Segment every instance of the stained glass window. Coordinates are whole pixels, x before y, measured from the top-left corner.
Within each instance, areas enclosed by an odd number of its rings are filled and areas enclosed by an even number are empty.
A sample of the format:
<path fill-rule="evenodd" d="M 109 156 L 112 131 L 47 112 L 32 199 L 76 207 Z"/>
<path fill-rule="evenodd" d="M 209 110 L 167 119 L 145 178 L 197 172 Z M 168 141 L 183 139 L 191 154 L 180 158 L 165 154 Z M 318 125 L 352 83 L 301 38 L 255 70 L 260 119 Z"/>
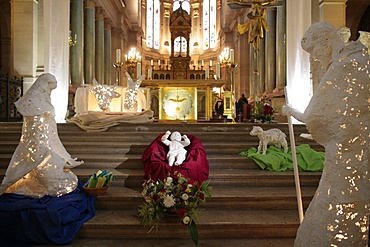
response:
<path fill-rule="evenodd" d="M 174 42 L 174 48 L 175 56 L 186 56 L 187 46 L 187 42 L 185 38 L 183 37 L 177 37 Z"/>
<path fill-rule="evenodd" d="M 160 43 L 160 0 L 147 0 L 146 23 L 147 21 L 146 32 L 146 41 L 147 47 L 157 49 L 159 49 Z"/>
<path fill-rule="evenodd" d="M 187 11 L 188 14 L 190 14 L 190 1 L 188 0 L 174 0 L 173 3 L 173 11 L 177 10 L 180 6 L 181 3 L 181 5 L 183 10 Z"/>
<path fill-rule="evenodd" d="M 205 50 L 216 47 L 216 27 L 217 15 L 216 0 L 204 0 L 203 3 L 203 49 Z"/>

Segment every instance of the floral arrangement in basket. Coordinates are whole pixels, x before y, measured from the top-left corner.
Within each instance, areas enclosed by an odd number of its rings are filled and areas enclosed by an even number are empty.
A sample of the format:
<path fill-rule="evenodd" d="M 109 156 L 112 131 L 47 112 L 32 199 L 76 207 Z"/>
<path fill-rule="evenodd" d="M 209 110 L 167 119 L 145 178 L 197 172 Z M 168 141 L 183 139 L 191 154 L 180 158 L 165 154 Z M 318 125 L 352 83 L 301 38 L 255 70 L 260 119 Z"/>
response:
<path fill-rule="evenodd" d="M 94 175 L 89 176 L 88 180 L 83 186 L 83 187 L 88 194 L 96 195 L 100 195 L 105 193 L 108 189 L 110 187 L 110 183 L 115 179 L 115 177 L 112 173 L 112 172 L 104 170 L 104 171 L 99 170 L 98 172 L 93 174 Z"/>
<path fill-rule="evenodd" d="M 207 185 L 206 180 L 199 185 L 198 183 L 188 183 L 189 179 L 184 177 L 181 173 L 176 173 L 174 178 L 168 176 L 164 181 L 144 180 L 142 194 L 145 200 L 144 204 L 138 206 L 139 217 L 143 218 L 140 223 L 154 227 L 154 226 L 158 227 L 159 221 L 167 217 L 175 216 L 179 218 L 179 223 L 186 225 L 192 240 L 198 246 L 198 232 L 195 220 L 202 209 L 200 208 L 198 204 L 206 202 L 206 197 L 210 197 L 212 188 L 211 186 Z"/>
<path fill-rule="evenodd" d="M 276 113 L 275 109 L 267 103 L 263 103 L 257 102 L 255 104 L 254 114 L 253 112 L 252 116 L 255 120 L 260 121 L 263 123 L 265 122 L 272 123 L 273 123 L 274 118 L 274 114 Z"/>

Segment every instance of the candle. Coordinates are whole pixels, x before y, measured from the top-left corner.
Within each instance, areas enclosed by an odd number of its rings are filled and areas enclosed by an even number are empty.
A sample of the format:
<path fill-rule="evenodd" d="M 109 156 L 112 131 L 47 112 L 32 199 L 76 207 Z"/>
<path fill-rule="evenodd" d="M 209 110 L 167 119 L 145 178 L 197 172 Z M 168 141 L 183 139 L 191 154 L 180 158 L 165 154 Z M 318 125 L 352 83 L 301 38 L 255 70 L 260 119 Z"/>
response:
<path fill-rule="evenodd" d="M 148 79 L 152 79 L 152 69 L 148 69 Z"/>
<path fill-rule="evenodd" d="M 138 62 L 137 65 L 137 77 L 138 79 L 141 75 L 141 67 L 142 67 L 140 62 Z"/>
<path fill-rule="evenodd" d="M 162 65 L 161 64 L 161 60 L 158 60 L 158 66 Z"/>
<path fill-rule="evenodd" d="M 212 60 L 209 61 L 209 66 L 212 67 Z"/>
<path fill-rule="evenodd" d="M 209 79 L 209 73 L 210 73 L 209 69 L 206 69 L 205 72 L 205 78 L 208 79 Z"/>
<path fill-rule="evenodd" d="M 216 74 L 218 80 L 220 77 L 220 63 L 217 63 L 216 66 Z"/>
<path fill-rule="evenodd" d="M 150 65 L 153 66 L 154 65 L 153 60 L 151 60 Z"/>
<path fill-rule="evenodd" d="M 201 66 L 204 66 L 204 60 L 201 60 Z"/>
<path fill-rule="evenodd" d="M 234 49 L 230 49 L 230 59 L 231 63 L 234 63 L 235 60 L 234 55 Z"/>
<path fill-rule="evenodd" d="M 119 63 L 121 62 L 121 49 L 116 49 L 116 62 Z"/>

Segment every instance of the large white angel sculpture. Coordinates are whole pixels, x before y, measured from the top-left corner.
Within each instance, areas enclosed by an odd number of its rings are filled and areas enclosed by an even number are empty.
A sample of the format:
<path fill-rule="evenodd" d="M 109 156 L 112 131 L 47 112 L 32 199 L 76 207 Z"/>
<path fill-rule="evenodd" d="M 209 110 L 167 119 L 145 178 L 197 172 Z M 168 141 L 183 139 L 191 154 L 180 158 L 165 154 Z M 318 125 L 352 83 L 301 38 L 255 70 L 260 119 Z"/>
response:
<path fill-rule="evenodd" d="M 137 96 L 139 88 L 141 84 L 145 77 L 145 75 L 144 74 L 139 77 L 137 81 L 134 82 L 128 72 L 126 72 L 126 75 L 128 79 L 127 85 L 124 102 L 124 107 L 126 110 L 137 111 L 137 109 L 135 109 L 135 105 L 137 105 Z"/>
<path fill-rule="evenodd" d="M 77 161 L 71 157 L 64 147 L 59 138 L 55 118 L 55 111 L 50 98 L 52 90 L 57 87 L 57 80 L 52 74 L 46 73 L 40 76 L 20 100 L 15 103 L 18 110 L 23 116 L 22 136 L 9 164 L 0 188 L 0 194 L 5 193 L 14 193 L 34 197 L 41 197 L 46 195 L 55 196 L 60 196 L 72 192 L 77 187 L 78 181 L 77 176 L 69 169 L 83 164 L 83 161 Z"/>
<path fill-rule="evenodd" d="M 359 41 L 355 41 L 344 44 L 331 24 L 320 22 L 312 25 L 306 32 L 301 41 L 302 48 L 310 53 L 313 57 L 321 62 L 323 67 L 328 68 L 306 109 L 303 113 L 287 105 L 283 107 L 283 114 L 292 116 L 304 123 L 314 140 L 325 147 L 325 160 L 323 173 L 316 193 L 305 214 L 304 219 L 298 230 L 295 242 L 295 247 L 319 246 L 367 246 L 368 242 L 370 211 L 370 163 L 369 156 L 370 138 L 369 134 L 370 104 L 370 57 L 366 47 Z"/>

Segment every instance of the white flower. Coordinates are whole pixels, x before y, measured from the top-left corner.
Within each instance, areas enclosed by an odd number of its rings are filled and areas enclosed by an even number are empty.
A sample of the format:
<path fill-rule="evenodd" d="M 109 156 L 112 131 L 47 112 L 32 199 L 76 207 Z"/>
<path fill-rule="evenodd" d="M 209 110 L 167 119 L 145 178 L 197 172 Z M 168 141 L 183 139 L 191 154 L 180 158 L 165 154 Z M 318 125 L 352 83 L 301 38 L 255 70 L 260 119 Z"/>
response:
<path fill-rule="evenodd" d="M 184 201 L 188 200 L 189 197 L 188 194 L 184 193 L 183 192 L 182 196 L 181 196 Z"/>
<path fill-rule="evenodd" d="M 175 201 L 172 195 L 166 195 L 166 197 L 165 197 L 163 202 L 165 207 L 169 208 L 173 206 L 174 204 L 175 206 Z"/>
<path fill-rule="evenodd" d="M 189 225 L 190 220 L 191 220 L 189 216 L 185 216 L 182 221 L 183 221 L 183 223 L 187 225 L 188 223 Z"/>
<path fill-rule="evenodd" d="M 168 183 L 172 183 L 173 182 L 173 178 L 171 177 L 167 177 L 166 183 L 167 182 Z"/>

